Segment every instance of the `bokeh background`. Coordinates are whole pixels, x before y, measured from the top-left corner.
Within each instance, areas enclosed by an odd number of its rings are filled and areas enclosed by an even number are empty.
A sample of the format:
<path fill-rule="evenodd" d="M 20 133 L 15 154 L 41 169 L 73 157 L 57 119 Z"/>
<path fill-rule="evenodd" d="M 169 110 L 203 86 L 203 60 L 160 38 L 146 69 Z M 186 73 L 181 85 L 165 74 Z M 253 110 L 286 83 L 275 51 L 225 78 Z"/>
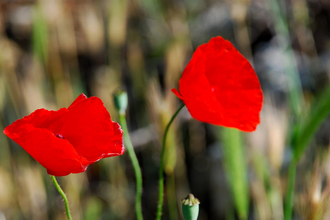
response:
<path fill-rule="evenodd" d="M 235 132 L 193 120 L 186 108 L 179 114 L 168 138 L 165 169 L 166 178 L 163 219 L 181 220 L 180 202 L 190 191 L 201 201 L 199 220 L 236 219 L 245 215 L 250 219 L 283 219 L 283 202 L 285 197 L 288 165 L 292 159 L 290 139 L 297 121 L 306 116 L 320 92 L 328 86 L 330 74 L 330 1 L 326 0 L 96 0 L 44 0 L 0 0 L 0 131 L 14 121 L 40 108 L 53 109 L 67 107 L 80 93 L 101 98 L 114 121 L 118 121 L 118 115 L 113 106 L 112 93 L 120 87 L 126 90 L 129 96 L 129 106 L 127 117 L 130 134 L 143 172 L 143 215 L 146 220 L 155 219 L 158 188 L 158 170 L 160 159 L 160 142 L 165 126 L 180 104 L 180 100 L 169 90 L 178 86 L 179 78 L 197 46 L 216 36 L 220 36 L 231 41 L 235 46 L 254 66 L 264 92 L 264 103 L 261 115 L 261 123 L 254 133 Z M 65 219 L 63 202 L 52 183 L 44 168 L 20 147 L 0 132 L 0 220 L 56 220 Z M 128 154 L 118 157 L 104 159 L 90 166 L 86 172 L 58 178 L 60 184 L 68 196 L 73 219 L 95 220 L 100 219 L 134 219 L 135 176 Z M 293 219 L 330 219 L 330 164 L 329 143 L 330 117 L 321 124 L 298 165 L 296 177 Z M 233 143 L 229 140 L 241 138 L 241 142 Z"/>

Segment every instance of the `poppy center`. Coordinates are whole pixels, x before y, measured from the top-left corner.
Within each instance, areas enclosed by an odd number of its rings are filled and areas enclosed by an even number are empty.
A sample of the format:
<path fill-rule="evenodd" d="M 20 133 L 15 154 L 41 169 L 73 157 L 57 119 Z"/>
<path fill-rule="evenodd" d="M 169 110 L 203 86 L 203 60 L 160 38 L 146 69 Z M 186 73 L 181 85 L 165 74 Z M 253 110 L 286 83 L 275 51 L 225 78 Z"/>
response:
<path fill-rule="evenodd" d="M 64 139 L 64 138 L 61 134 L 55 133 L 57 134 L 54 134 L 57 138 Z"/>

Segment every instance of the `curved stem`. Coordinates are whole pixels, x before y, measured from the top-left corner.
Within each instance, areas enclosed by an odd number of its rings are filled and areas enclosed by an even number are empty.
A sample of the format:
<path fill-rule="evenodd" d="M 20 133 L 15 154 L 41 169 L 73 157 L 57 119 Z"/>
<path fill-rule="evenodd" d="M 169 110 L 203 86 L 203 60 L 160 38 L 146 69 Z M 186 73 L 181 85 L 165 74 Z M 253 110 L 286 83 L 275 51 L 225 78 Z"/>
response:
<path fill-rule="evenodd" d="M 135 207 L 137 220 L 143 220 L 142 210 L 141 206 L 142 186 L 142 178 L 141 169 L 137 158 L 132 144 L 129 135 L 127 127 L 127 125 L 125 117 L 125 113 L 120 113 L 119 116 L 119 121 L 123 131 L 123 135 L 127 151 L 132 162 L 135 174 L 136 180 L 136 192 Z"/>
<path fill-rule="evenodd" d="M 180 111 L 185 105 L 186 104 L 182 104 L 176 112 L 175 112 L 170 121 L 167 125 L 165 129 L 165 130 L 162 143 L 161 158 L 159 170 L 159 197 L 158 202 L 156 219 L 159 220 L 161 219 L 163 202 L 164 180 L 163 176 L 164 164 L 164 157 L 165 149 L 166 137 L 170 126 Z"/>
<path fill-rule="evenodd" d="M 70 220 L 72 220 L 72 218 L 70 213 L 68 201 L 66 195 L 63 190 L 62 190 L 55 177 L 56 176 L 50 175 L 51 178 L 56 188 L 62 197 L 64 201 L 66 212 L 67 218 Z"/>

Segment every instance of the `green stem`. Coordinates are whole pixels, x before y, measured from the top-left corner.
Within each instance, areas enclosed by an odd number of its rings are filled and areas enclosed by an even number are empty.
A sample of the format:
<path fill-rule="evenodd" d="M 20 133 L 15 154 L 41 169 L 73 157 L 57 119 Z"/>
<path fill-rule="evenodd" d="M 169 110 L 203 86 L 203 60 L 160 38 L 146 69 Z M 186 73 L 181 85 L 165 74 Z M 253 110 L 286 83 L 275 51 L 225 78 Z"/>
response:
<path fill-rule="evenodd" d="M 291 220 L 292 218 L 292 210 L 293 206 L 294 190 L 295 183 L 296 167 L 296 162 L 293 160 L 290 165 L 289 167 L 288 174 L 288 180 L 286 196 L 285 202 L 284 213 L 284 219 L 287 220 Z"/>
<path fill-rule="evenodd" d="M 133 165 L 134 170 L 136 179 L 136 191 L 135 208 L 136 212 L 137 220 L 143 220 L 142 210 L 141 206 L 142 186 L 142 178 L 141 169 L 137 158 L 132 144 L 129 135 L 127 127 L 127 125 L 125 117 L 125 113 L 119 113 L 119 120 L 121 127 L 123 131 L 123 135 L 125 143 L 126 148 Z"/>
<path fill-rule="evenodd" d="M 56 188 L 62 197 L 64 201 L 66 212 L 67 218 L 70 220 L 72 220 L 71 214 L 70 213 L 68 201 L 66 196 L 64 192 L 61 188 L 56 179 L 55 176 L 51 175 L 50 176 Z"/>
<path fill-rule="evenodd" d="M 165 145 L 166 141 L 166 137 L 170 126 L 180 111 L 185 105 L 186 104 L 182 104 L 176 112 L 175 112 L 170 121 L 167 125 L 165 129 L 165 130 L 162 143 L 161 158 L 159 170 L 159 197 L 158 202 L 156 219 L 159 220 L 161 219 L 163 202 L 164 184 L 163 176 L 164 164 Z"/>

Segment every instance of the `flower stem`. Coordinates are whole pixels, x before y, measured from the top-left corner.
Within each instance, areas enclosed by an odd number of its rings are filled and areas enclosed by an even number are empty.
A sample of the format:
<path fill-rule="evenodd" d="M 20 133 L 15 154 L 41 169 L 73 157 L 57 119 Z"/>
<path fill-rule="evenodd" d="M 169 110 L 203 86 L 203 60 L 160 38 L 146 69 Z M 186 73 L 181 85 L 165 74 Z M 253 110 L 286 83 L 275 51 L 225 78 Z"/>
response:
<path fill-rule="evenodd" d="M 287 220 L 291 220 L 292 218 L 292 210 L 293 206 L 294 190 L 295 181 L 296 169 L 296 162 L 293 160 L 290 164 L 288 172 L 288 180 L 286 196 L 285 202 L 284 213 L 284 219 Z"/>
<path fill-rule="evenodd" d="M 174 114 L 169 122 L 166 127 L 165 130 L 162 143 L 161 158 L 159 170 L 159 197 L 158 202 L 156 219 L 159 220 L 161 219 L 163 202 L 164 186 L 163 174 L 164 166 L 164 159 L 165 149 L 166 137 L 170 126 L 180 111 L 185 105 L 186 104 L 182 104 L 179 108 Z"/>
<path fill-rule="evenodd" d="M 66 195 L 63 190 L 62 190 L 55 177 L 56 176 L 50 175 L 51 178 L 56 188 L 62 197 L 64 201 L 66 212 L 67 218 L 70 220 L 72 220 L 72 218 L 70 213 L 68 201 Z"/>
<path fill-rule="evenodd" d="M 136 191 L 135 208 L 136 212 L 137 220 L 143 220 L 142 210 L 141 206 L 142 186 L 142 178 L 141 169 L 130 139 L 128 131 L 127 126 L 125 115 L 125 113 L 121 112 L 123 113 L 119 113 L 119 121 L 121 126 L 123 130 L 123 135 L 125 143 L 126 148 L 133 165 L 134 170 L 136 179 Z"/>

